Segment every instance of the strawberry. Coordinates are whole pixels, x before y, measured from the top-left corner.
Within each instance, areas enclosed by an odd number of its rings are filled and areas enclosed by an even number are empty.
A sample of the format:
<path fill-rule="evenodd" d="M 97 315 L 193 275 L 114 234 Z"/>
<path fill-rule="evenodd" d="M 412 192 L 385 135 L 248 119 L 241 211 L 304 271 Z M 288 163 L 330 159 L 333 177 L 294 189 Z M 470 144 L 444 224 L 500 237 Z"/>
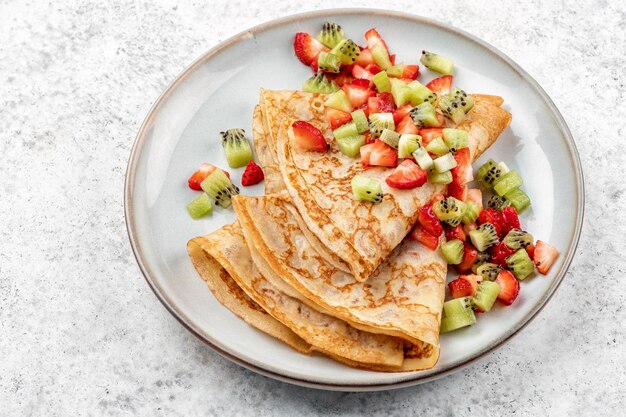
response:
<path fill-rule="evenodd" d="M 534 259 L 535 245 L 533 244 L 529 244 L 525 249 L 527 253 L 531 259 Z"/>
<path fill-rule="evenodd" d="M 372 74 L 372 76 L 382 71 L 382 70 L 379 66 L 374 63 L 373 63 L 366 65 L 365 70 L 366 70 Z"/>
<path fill-rule="evenodd" d="M 472 286 L 470 282 L 464 278 L 459 277 L 448 284 L 452 298 L 456 298 L 467 297 L 471 296 L 473 291 Z"/>
<path fill-rule="evenodd" d="M 478 228 L 478 226 L 476 222 L 472 222 L 474 223 L 465 224 L 463 227 L 464 233 L 465 231 L 466 236 L 469 236 L 469 232 Z"/>
<path fill-rule="evenodd" d="M 393 64 L 391 65 L 395 65 L 396 58 L 396 54 L 391 54 L 389 55 L 390 61 Z"/>
<path fill-rule="evenodd" d="M 352 75 L 352 71 L 353 67 L 351 66 L 346 66 L 341 70 L 339 74 L 337 74 L 333 77 L 328 77 L 330 78 L 328 79 L 333 78 L 336 84 L 340 87 L 341 87 L 346 84 L 348 84 L 354 81 L 354 77 Z"/>
<path fill-rule="evenodd" d="M 490 248 L 489 251 L 491 258 L 491 262 L 499 265 L 505 267 L 507 267 L 506 258 L 516 252 L 516 250 L 509 248 L 503 241 L 497 245 Z"/>
<path fill-rule="evenodd" d="M 449 241 L 455 239 L 457 239 L 463 241 L 463 242 L 467 240 L 467 237 L 461 225 L 456 225 L 458 226 L 452 227 L 448 226 L 444 227 L 445 231 L 446 239 Z"/>
<path fill-rule="evenodd" d="M 409 113 L 413 107 L 410 103 L 397 108 L 393 114 L 394 122 L 397 125 L 403 120 L 405 116 L 409 114 Z"/>
<path fill-rule="evenodd" d="M 367 47 L 370 51 L 376 47 L 383 47 L 388 55 L 389 53 L 388 47 L 385 42 L 376 30 L 376 29 L 372 28 L 365 33 L 365 40 L 366 38 Z"/>
<path fill-rule="evenodd" d="M 475 188 L 473 189 L 469 189 L 467 195 L 467 199 L 473 201 L 478 204 L 482 209 L 483 205 L 482 196 L 482 192 L 479 188 Z"/>
<path fill-rule="evenodd" d="M 365 145 L 361 146 L 360 151 L 361 159 L 361 163 L 364 169 L 370 166 L 369 161 L 370 155 L 372 151 L 374 145 L 373 141 L 372 143 L 368 143 Z"/>
<path fill-rule="evenodd" d="M 374 91 L 369 89 L 369 83 L 367 80 L 363 80 L 368 84 L 365 86 L 359 85 L 362 83 L 356 82 L 359 80 L 355 80 L 355 81 L 349 84 L 344 84 L 342 88 L 348 96 L 353 107 L 358 107 L 368 102 L 369 98 L 375 95 Z"/>
<path fill-rule="evenodd" d="M 333 130 L 342 125 L 352 120 L 352 117 L 350 113 L 345 112 L 329 107 L 325 107 L 325 113 L 330 125 Z"/>
<path fill-rule="evenodd" d="M 367 48 L 361 48 L 360 54 L 357 58 L 355 63 L 362 67 L 366 67 L 371 64 L 374 64 L 374 60 L 372 55 L 369 49 Z"/>
<path fill-rule="evenodd" d="M 330 146 L 326 142 L 320 130 L 307 122 L 298 120 L 293 123 L 292 126 L 295 137 L 295 143 L 300 149 L 321 152 L 326 152 Z"/>
<path fill-rule="evenodd" d="M 363 67 L 357 64 L 355 64 L 352 69 L 352 76 L 357 79 L 371 80 L 373 76 L 373 74 L 368 71 Z"/>
<path fill-rule="evenodd" d="M 396 150 L 385 143 L 379 140 L 375 140 L 369 156 L 369 165 L 378 166 L 392 167 L 396 167 L 397 163 L 398 156 L 397 150 Z"/>
<path fill-rule="evenodd" d="M 202 163 L 200 167 L 189 177 L 188 181 L 188 185 L 191 189 L 201 191 L 202 189 L 200 185 L 210 174 L 218 168 L 208 163 Z M 230 178 L 230 174 L 227 171 L 223 170 L 222 171 Z"/>
<path fill-rule="evenodd" d="M 468 186 L 464 184 L 460 184 L 454 181 L 448 185 L 448 195 L 462 201 L 466 201 L 467 197 L 468 190 Z"/>
<path fill-rule="evenodd" d="M 443 137 L 443 128 L 425 128 L 419 130 L 419 134 L 422 138 L 423 144 L 424 146 L 428 144 L 429 142 L 437 137 Z"/>
<path fill-rule="evenodd" d="M 463 258 L 461 264 L 457 265 L 457 270 L 461 273 L 466 273 L 470 271 L 472 266 L 477 258 L 478 252 L 470 243 L 464 242 L 464 251 Z"/>
<path fill-rule="evenodd" d="M 426 87 L 435 93 L 439 97 L 449 94 L 451 88 L 453 77 L 450 75 L 446 75 L 435 79 L 426 84 Z"/>
<path fill-rule="evenodd" d="M 355 79 L 349 84 L 351 85 L 366 88 L 370 88 L 370 82 L 366 79 Z M 363 105 L 366 103 L 362 104 Z"/>
<path fill-rule="evenodd" d="M 396 131 L 401 134 L 418 134 L 419 130 L 415 124 L 414 124 L 413 120 L 408 113 L 400 122 L 396 124 Z"/>
<path fill-rule="evenodd" d="M 468 281 L 471 285 L 472 289 L 471 296 L 475 296 L 476 289 L 477 289 L 480 282 L 483 281 L 483 277 L 479 275 L 475 275 L 471 274 L 473 275 L 463 275 L 459 277 L 464 279 Z"/>
<path fill-rule="evenodd" d="M 396 108 L 395 103 L 393 97 L 390 93 L 382 93 L 375 97 L 370 97 L 368 100 L 368 106 L 369 114 L 380 113 L 391 113 L 395 112 Z"/>
<path fill-rule="evenodd" d="M 411 159 L 405 159 L 394 171 L 392 174 L 387 177 L 385 181 L 390 187 L 398 189 L 410 189 L 422 186 L 427 182 L 427 173 L 423 170 Z"/>
<path fill-rule="evenodd" d="M 468 147 L 467 147 L 456 150 L 454 153 L 454 158 L 458 165 L 451 170 L 453 181 L 459 184 L 466 184 L 474 179 L 471 161 L 470 151 Z"/>
<path fill-rule="evenodd" d="M 403 72 L 401 78 L 410 79 L 410 80 L 414 80 L 418 77 L 419 73 L 419 66 L 417 65 L 406 65 L 403 70 Z"/>
<path fill-rule="evenodd" d="M 439 193 L 435 195 L 431 198 L 430 204 L 433 205 L 439 201 L 441 201 L 445 199 L 446 198 L 443 194 Z"/>
<path fill-rule="evenodd" d="M 243 186 L 248 186 L 256 184 L 260 182 L 264 179 L 264 174 L 262 169 L 255 162 L 251 160 L 246 167 L 243 173 L 241 182 Z"/>
<path fill-rule="evenodd" d="M 445 125 L 445 118 L 438 108 L 437 110 L 436 108 L 436 117 L 438 121 L 438 126 L 442 126 Z"/>
<path fill-rule="evenodd" d="M 534 251 L 533 260 L 537 268 L 540 273 L 545 275 L 548 271 L 559 254 L 558 250 L 553 246 L 546 243 L 538 239 Z"/>
<path fill-rule="evenodd" d="M 417 225 L 411 233 L 411 237 L 415 240 L 421 243 L 425 246 L 432 250 L 436 250 L 439 244 L 439 238 L 434 236 L 428 232 L 419 225 Z"/>
<path fill-rule="evenodd" d="M 502 232 L 503 219 L 501 213 L 491 208 L 482 210 L 480 213 L 477 220 L 479 225 L 487 222 L 492 224 L 495 228 L 498 235 L 499 239 L 503 239 L 504 235 Z"/>
<path fill-rule="evenodd" d="M 503 226 L 502 235 L 506 235 L 511 229 L 516 228 L 521 230 L 521 226 L 517 212 L 515 208 L 511 206 L 507 206 L 502 209 Z"/>
<path fill-rule="evenodd" d="M 365 138 L 366 144 L 371 144 L 376 140 L 371 137 L 371 132 L 367 131 L 363 133 L 363 135 Z"/>
<path fill-rule="evenodd" d="M 418 212 L 418 216 L 417 221 L 422 228 L 435 237 L 439 237 L 443 232 L 443 228 L 440 221 L 435 214 L 432 205 L 428 204 L 421 207 L 421 208 Z"/>
<path fill-rule="evenodd" d="M 295 35 L 293 46 L 296 55 L 301 62 L 306 65 L 311 65 L 312 63 L 317 61 L 318 56 L 321 51 L 329 51 L 326 47 L 311 35 L 307 33 L 300 32 Z"/>
<path fill-rule="evenodd" d="M 510 305 L 514 302 L 518 295 L 520 290 L 520 286 L 518 281 L 515 277 L 511 272 L 506 270 L 502 270 L 498 275 L 495 281 L 500 287 L 500 290 L 498 295 L 497 300 L 506 305 Z"/>

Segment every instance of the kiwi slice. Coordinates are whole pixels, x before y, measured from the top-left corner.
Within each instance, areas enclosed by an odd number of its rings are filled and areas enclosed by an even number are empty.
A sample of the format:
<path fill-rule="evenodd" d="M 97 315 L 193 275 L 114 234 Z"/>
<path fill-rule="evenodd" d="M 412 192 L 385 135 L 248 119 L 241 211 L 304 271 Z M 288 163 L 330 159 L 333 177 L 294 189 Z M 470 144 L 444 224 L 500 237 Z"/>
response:
<path fill-rule="evenodd" d="M 337 139 L 358 135 L 359 133 L 355 123 L 353 122 L 349 122 L 333 130 L 333 136 Z"/>
<path fill-rule="evenodd" d="M 190 203 L 187 206 L 188 212 L 193 219 L 197 219 L 203 217 L 212 213 L 213 207 L 210 198 L 207 193 L 203 193 L 196 198 Z"/>
<path fill-rule="evenodd" d="M 449 152 L 435 159 L 434 160 L 434 168 L 436 172 L 440 173 L 448 171 L 457 166 L 457 162 L 453 155 Z"/>
<path fill-rule="evenodd" d="M 392 66 L 391 60 L 387 51 L 383 46 L 376 46 L 370 50 L 370 51 L 375 62 L 382 70 L 385 70 Z"/>
<path fill-rule="evenodd" d="M 329 81 L 324 74 L 320 72 L 317 74 L 306 80 L 303 86 L 303 90 L 306 92 L 327 94 L 332 93 L 339 90 L 339 86 L 333 81 Z"/>
<path fill-rule="evenodd" d="M 345 155 L 352 158 L 357 157 L 360 153 L 360 148 L 365 144 L 366 140 L 364 135 L 358 135 L 337 138 L 336 140 L 339 150 Z"/>
<path fill-rule="evenodd" d="M 433 105 L 435 105 L 437 98 L 436 94 L 418 81 L 412 81 L 407 85 L 410 90 L 411 94 L 411 105 L 416 106 L 424 102 L 429 102 Z"/>
<path fill-rule="evenodd" d="M 443 310 L 446 316 L 450 317 L 461 314 L 468 310 L 471 311 L 472 309 L 471 297 L 461 297 L 459 298 L 453 299 L 443 303 Z"/>
<path fill-rule="evenodd" d="M 335 73 L 339 73 L 341 68 L 341 61 L 340 57 L 332 53 L 324 51 L 321 51 L 318 56 L 318 69 L 325 72 Z"/>
<path fill-rule="evenodd" d="M 494 195 L 492 196 L 491 196 L 487 203 L 488 208 L 491 208 L 497 210 L 501 210 L 505 207 L 510 205 L 510 203 L 506 198 L 498 196 L 499 195 Z"/>
<path fill-rule="evenodd" d="M 398 77 L 398 78 L 402 77 L 403 72 L 405 68 L 405 65 L 401 64 L 396 64 L 398 65 L 393 65 L 385 70 L 390 77 Z"/>
<path fill-rule="evenodd" d="M 462 241 L 458 239 L 453 239 L 441 245 L 441 252 L 444 259 L 448 264 L 457 265 L 461 263 L 463 259 L 464 247 Z"/>
<path fill-rule="evenodd" d="M 488 262 L 484 262 L 484 263 L 477 267 L 476 272 L 477 274 L 482 276 L 484 280 L 493 281 L 496 279 L 502 269 L 499 265 L 492 263 Z"/>
<path fill-rule="evenodd" d="M 243 129 L 230 129 L 220 133 L 222 138 L 222 143 L 229 166 L 233 168 L 241 167 L 247 165 L 250 160 L 252 160 L 252 151 L 248 140 Z"/>
<path fill-rule="evenodd" d="M 505 194 L 504 198 L 515 208 L 519 214 L 531 205 L 531 201 L 528 195 L 518 188 L 513 190 L 506 194 Z"/>
<path fill-rule="evenodd" d="M 454 68 L 454 64 L 452 60 L 446 57 L 430 52 L 426 51 L 422 51 L 422 55 L 420 59 L 420 62 L 429 69 L 440 73 L 445 75 L 449 75 L 453 73 Z"/>
<path fill-rule="evenodd" d="M 460 223 L 464 208 L 464 203 L 461 201 L 453 197 L 448 197 L 444 199 L 437 202 L 433 205 L 433 210 L 438 219 L 447 223 L 452 227 L 456 226 Z"/>
<path fill-rule="evenodd" d="M 506 262 L 508 267 L 518 280 L 523 280 L 527 277 L 532 273 L 534 269 L 534 265 L 527 252 L 525 249 L 519 249 L 513 254 L 506 258 Z"/>
<path fill-rule="evenodd" d="M 470 224 L 476 221 L 480 212 L 482 209 L 476 202 L 468 199 L 465 203 L 464 210 L 462 215 L 461 220 L 463 224 Z"/>
<path fill-rule="evenodd" d="M 443 128 L 443 137 L 444 141 L 448 147 L 453 152 L 459 149 L 470 146 L 469 145 L 468 133 L 465 130 L 448 128 Z"/>
<path fill-rule="evenodd" d="M 475 260 L 471 267 L 472 272 L 473 272 L 480 275 L 482 275 L 478 273 L 478 268 L 483 265 L 489 260 L 490 256 L 487 252 L 478 252 Z M 483 274 L 483 278 L 485 278 Z"/>
<path fill-rule="evenodd" d="M 492 159 L 490 159 L 486 162 L 479 168 L 476 176 L 479 183 L 481 185 L 487 189 L 491 189 L 493 184 L 502 174 L 502 171 L 498 164 Z"/>
<path fill-rule="evenodd" d="M 369 116 L 369 127 L 372 138 L 379 138 L 382 133 L 384 129 L 395 130 L 395 126 L 392 113 L 374 113 Z"/>
<path fill-rule="evenodd" d="M 479 251 L 484 251 L 488 248 L 497 244 L 498 242 L 498 238 L 495 226 L 490 223 L 484 223 L 477 229 L 473 230 L 469 232 L 470 239 L 475 248 Z"/>
<path fill-rule="evenodd" d="M 499 196 L 503 196 L 517 188 L 522 185 L 523 182 L 521 178 L 515 170 L 511 170 L 496 180 L 493 184 L 493 189 Z"/>
<path fill-rule="evenodd" d="M 442 173 L 438 173 L 431 170 L 428 174 L 428 181 L 433 184 L 448 184 L 452 183 L 453 179 L 451 171 L 447 171 Z"/>
<path fill-rule="evenodd" d="M 413 134 L 402 134 L 399 139 L 398 148 L 398 158 L 411 158 L 413 153 L 419 148 L 420 148 L 422 139 L 421 136 Z"/>
<path fill-rule="evenodd" d="M 399 134 L 393 130 L 389 129 L 383 129 L 383 130 L 380 136 L 380 140 L 395 149 L 398 149 L 400 134 Z"/>
<path fill-rule="evenodd" d="M 409 87 L 402 81 L 396 78 L 392 78 L 390 81 L 391 85 L 391 93 L 394 99 L 395 105 L 399 107 L 411 101 L 411 91 Z"/>
<path fill-rule="evenodd" d="M 495 282 L 486 280 L 481 282 L 476 289 L 476 293 L 472 300 L 473 305 L 483 312 L 489 312 L 496 300 L 500 290 L 500 286 Z"/>
<path fill-rule="evenodd" d="M 391 92 L 392 85 L 389 78 L 387 73 L 384 71 L 380 71 L 371 78 L 378 92 L 382 93 L 387 92 Z"/>
<path fill-rule="evenodd" d="M 439 126 L 439 121 L 436 116 L 435 110 L 433 106 L 430 102 L 423 102 L 412 109 L 409 114 L 410 114 L 412 119 L 416 126 L 421 127 L 434 127 Z"/>
<path fill-rule="evenodd" d="M 362 109 L 358 109 L 351 113 L 352 119 L 356 127 L 359 134 L 363 133 L 369 130 L 369 123 L 367 117 L 365 113 Z"/>
<path fill-rule="evenodd" d="M 354 63 L 360 54 L 360 48 L 350 39 L 342 39 L 330 52 L 334 54 L 339 57 L 342 64 L 346 65 L 350 65 Z"/>
<path fill-rule="evenodd" d="M 417 163 L 423 170 L 428 172 L 433 168 L 434 164 L 433 160 L 430 156 L 426 148 L 422 147 L 418 147 L 412 154 L 415 159 Z M 450 174 L 450 182 L 452 179 L 451 172 Z"/>
<path fill-rule="evenodd" d="M 476 323 L 476 317 L 472 309 L 467 309 L 462 312 L 458 314 L 450 316 L 443 317 L 441 321 L 441 327 L 440 332 L 445 333 L 449 332 L 472 325 Z"/>
<path fill-rule="evenodd" d="M 509 248 L 514 249 L 520 249 L 525 248 L 534 242 L 534 237 L 529 233 L 515 228 L 510 230 L 504 238 L 503 241 Z"/>
<path fill-rule="evenodd" d="M 231 197 L 235 195 L 239 194 L 239 188 L 233 184 L 229 178 L 224 173 L 221 169 L 217 169 L 207 177 L 201 184 L 201 188 L 209 195 L 214 198 L 216 204 L 227 209 L 231 204 Z"/>
<path fill-rule="evenodd" d="M 376 179 L 367 177 L 363 175 L 355 175 L 351 182 L 354 200 L 361 201 L 365 201 L 374 203 L 378 203 L 382 202 L 383 198 L 382 188 L 380 182 Z"/>
<path fill-rule="evenodd" d="M 444 95 L 446 96 L 441 97 L 439 101 L 438 106 L 442 113 L 446 117 L 456 124 L 457 124 L 464 120 L 466 116 L 465 112 L 461 106 L 452 98 L 448 95 Z"/>
<path fill-rule="evenodd" d="M 350 113 L 352 110 L 352 105 L 348 96 L 345 91 L 341 90 L 341 89 L 329 95 L 323 104 L 327 107 L 330 107 L 341 111 Z"/>
<path fill-rule="evenodd" d="M 343 38 L 343 31 L 341 26 L 331 21 L 328 21 L 323 24 L 322 29 L 318 36 L 318 40 L 324 45 L 329 48 L 334 48 Z"/>
<path fill-rule="evenodd" d="M 451 91 L 448 95 L 457 103 L 461 106 L 466 114 L 470 111 L 474 104 L 472 97 L 463 90 L 458 87 L 453 87 Z"/>
<path fill-rule="evenodd" d="M 441 137 L 436 137 L 429 142 L 426 146 L 426 150 L 431 153 L 437 156 L 441 156 L 446 154 L 450 151 L 444 141 Z"/>

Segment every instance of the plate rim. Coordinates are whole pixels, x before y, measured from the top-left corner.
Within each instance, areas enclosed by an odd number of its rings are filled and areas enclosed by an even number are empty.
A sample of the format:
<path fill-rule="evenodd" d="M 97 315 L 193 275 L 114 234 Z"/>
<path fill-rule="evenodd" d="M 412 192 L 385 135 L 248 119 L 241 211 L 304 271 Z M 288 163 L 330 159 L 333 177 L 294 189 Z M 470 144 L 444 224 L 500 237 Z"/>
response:
<path fill-rule="evenodd" d="M 375 391 L 402 388 L 428 382 L 461 370 L 502 346 L 529 324 L 547 304 L 562 282 L 575 255 L 582 230 L 585 205 L 584 177 L 580 157 L 573 137 L 562 115 L 552 100 L 535 79 L 507 55 L 488 43 L 465 31 L 423 16 L 398 11 L 369 8 L 331 8 L 294 14 L 262 23 L 245 30 L 215 45 L 192 62 L 189 66 L 182 70 L 161 94 L 148 111 L 135 138 L 130 154 L 125 175 L 124 190 L 124 203 L 125 225 L 133 254 L 144 278 L 153 292 L 166 309 L 191 333 L 222 356 L 248 369 L 265 376 L 285 382 L 312 388 L 340 391 Z M 214 338 L 204 332 L 181 310 L 158 284 L 149 265 L 144 260 L 144 256 L 135 227 L 133 196 L 135 184 L 135 175 L 139 158 L 146 143 L 146 131 L 164 101 L 177 86 L 199 66 L 221 51 L 256 33 L 262 32 L 303 19 L 320 18 L 330 15 L 370 15 L 383 16 L 408 20 L 419 24 L 433 26 L 462 37 L 484 48 L 508 65 L 538 93 L 552 113 L 556 122 L 556 126 L 564 137 L 569 151 L 569 156 L 574 167 L 576 188 L 578 195 L 576 210 L 576 222 L 572 240 L 567 250 L 565 260 L 554 281 L 530 312 L 491 345 L 475 352 L 464 359 L 452 363 L 442 369 L 424 371 L 407 380 L 384 383 L 339 384 L 293 377 L 251 363 L 220 347 Z"/>

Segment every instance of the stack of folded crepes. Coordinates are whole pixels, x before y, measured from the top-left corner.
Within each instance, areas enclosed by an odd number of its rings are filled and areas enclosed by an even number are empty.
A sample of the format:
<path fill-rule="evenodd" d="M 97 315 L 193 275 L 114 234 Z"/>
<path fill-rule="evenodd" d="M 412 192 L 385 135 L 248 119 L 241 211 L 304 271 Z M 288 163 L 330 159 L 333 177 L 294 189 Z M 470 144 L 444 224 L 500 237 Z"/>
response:
<path fill-rule="evenodd" d="M 323 96 L 299 91 L 263 91 L 254 112 L 253 123 L 254 148 L 265 173 L 265 197 L 235 196 L 232 201 L 238 220 L 206 236 L 194 238 L 188 244 L 189 255 L 196 269 L 220 302 L 248 323 L 304 353 L 319 352 L 348 365 L 378 371 L 408 371 L 432 368 L 439 357 L 439 333 L 447 267 L 439 251 L 432 251 L 407 236 L 416 221 L 419 208 L 430 201 L 435 194 L 445 192 L 445 186 L 429 184 L 410 190 L 388 188 L 384 179 L 393 169 L 373 166 L 364 171 L 358 161 L 339 152 L 324 114 Z M 456 127 L 469 132 L 471 158 L 476 158 L 493 143 L 510 122 L 511 115 L 500 107 L 503 99 L 495 96 L 473 95 L 475 105 L 464 121 Z M 303 151 L 294 146 L 291 125 L 295 120 L 306 120 L 324 132 L 331 149 L 326 153 Z M 385 199 L 379 204 L 353 201 L 350 181 L 356 173 L 381 179 Z"/>

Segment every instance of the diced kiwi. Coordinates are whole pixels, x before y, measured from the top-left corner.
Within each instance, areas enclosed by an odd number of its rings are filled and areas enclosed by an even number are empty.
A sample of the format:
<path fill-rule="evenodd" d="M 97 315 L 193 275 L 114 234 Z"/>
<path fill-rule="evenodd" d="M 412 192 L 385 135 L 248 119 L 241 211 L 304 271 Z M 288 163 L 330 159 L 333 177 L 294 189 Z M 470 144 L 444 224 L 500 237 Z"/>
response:
<path fill-rule="evenodd" d="M 419 148 L 415 150 L 412 154 L 415 159 L 417 163 L 423 170 L 428 172 L 433 168 L 434 164 L 433 160 L 430 156 L 427 150 L 423 147 L 419 147 Z M 452 179 L 451 172 L 450 174 L 450 182 Z"/>
<path fill-rule="evenodd" d="M 518 188 L 518 189 L 513 190 L 508 193 L 504 196 L 507 201 L 515 208 L 519 214 L 531 205 L 531 201 L 528 195 Z"/>
<path fill-rule="evenodd" d="M 448 197 L 444 199 L 437 202 L 433 205 L 433 210 L 438 219 L 447 223 L 451 226 L 456 226 L 460 223 L 464 208 L 464 203 L 461 201 L 453 197 Z"/>
<path fill-rule="evenodd" d="M 476 317 L 472 309 L 467 309 L 462 312 L 458 314 L 450 316 L 443 317 L 441 321 L 441 328 L 440 332 L 445 333 L 449 332 L 472 325 L 476 323 Z"/>
<path fill-rule="evenodd" d="M 443 137 L 444 141 L 453 153 L 454 152 L 459 149 L 470 146 L 469 145 L 468 133 L 465 130 L 448 128 L 443 128 Z"/>
<path fill-rule="evenodd" d="M 534 264 L 530 257 L 525 249 L 520 249 L 505 259 L 508 267 L 518 280 L 522 280 L 529 276 L 533 272 L 534 268 Z"/>
<path fill-rule="evenodd" d="M 470 239 L 475 248 L 479 251 L 484 251 L 488 248 L 497 244 L 498 242 L 498 238 L 495 226 L 490 223 L 484 223 L 477 229 L 469 232 Z"/>
<path fill-rule="evenodd" d="M 408 158 L 412 157 L 413 152 L 420 148 L 422 139 L 421 136 L 413 134 L 401 134 L 398 145 L 398 158 Z"/>
<path fill-rule="evenodd" d="M 371 78 L 378 92 L 382 93 L 387 92 L 391 92 L 392 86 L 388 74 L 384 71 L 380 71 Z"/>
<path fill-rule="evenodd" d="M 367 117 L 365 113 L 362 109 L 358 109 L 351 113 L 352 119 L 356 127 L 359 134 L 363 133 L 369 130 L 369 123 Z"/>
<path fill-rule="evenodd" d="M 534 242 L 534 237 L 529 233 L 515 228 L 510 230 L 504 238 L 503 241 L 509 248 L 514 249 L 520 249 L 525 248 Z"/>
<path fill-rule="evenodd" d="M 410 90 L 411 94 L 411 105 L 416 106 L 424 102 L 429 102 L 433 105 L 435 105 L 437 98 L 436 94 L 418 81 L 412 81 L 407 85 Z"/>
<path fill-rule="evenodd" d="M 493 184 L 493 189 L 499 196 L 503 196 L 517 188 L 522 185 L 523 182 L 521 178 L 515 170 L 511 170 L 496 180 Z"/>
<path fill-rule="evenodd" d="M 399 134 L 393 130 L 389 129 L 383 129 L 380 136 L 380 140 L 395 149 L 398 149 L 400 134 Z"/>
<path fill-rule="evenodd" d="M 453 239 L 441 245 L 441 252 L 444 259 L 448 264 L 457 265 L 461 263 L 463 259 L 464 246 L 462 241 L 458 239 Z"/>
<path fill-rule="evenodd" d="M 468 310 L 472 311 L 472 305 L 470 297 L 459 297 L 461 298 L 456 298 L 443 303 L 443 310 L 446 316 L 450 317 L 461 314 Z"/>
<path fill-rule="evenodd" d="M 318 36 L 318 40 L 328 48 L 332 48 L 336 46 L 343 38 L 343 31 L 340 25 L 330 21 L 324 23 L 321 31 Z"/>
<path fill-rule="evenodd" d="M 457 124 L 464 120 L 466 116 L 466 114 L 462 107 L 453 99 L 448 95 L 444 95 L 446 96 L 441 97 L 438 103 L 438 106 L 441 111 L 441 113 L 453 122 Z"/>
<path fill-rule="evenodd" d="M 365 201 L 375 203 L 380 203 L 383 199 L 383 194 L 381 185 L 379 181 L 373 178 L 370 178 L 363 175 L 355 175 L 351 182 L 354 200 L 361 201 Z"/>
<path fill-rule="evenodd" d="M 395 105 L 399 107 L 411 101 L 411 91 L 409 87 L 402 81 L 396 78 L 392 78 L 390 81 L 391 85 L 391 93 L 394 99 Z"/>
<path fill-rule="evenodd" d="M 428 174 L 428 181 L 433 184 L 450 184 L 453 180 L 453 179 L 451 171 L 447 171 L 442 173 L 438 173 L 431 170 Z"/>
<path fill-rule="evenodd" d="M 483 312 L 489 312 L 496 300 L 500 290 L 500 286 L 495 282 L 486 280 L 481 282 L 476 289 L 476 293 L 472 300 L 473 305 Z"/>
<path fill-rule="evenodd" d="M 229 166 L 233 168 L 241 167 L 247 165 L 250 160 L 252 160 L 252 151 L 248 140 L 243 129 L 229 129 L 222 133 L 221 131 L 222 143 Z"/>
<path fill-rule="evenodd" d="M 391 60 L 387 51 L 383 46 L 376 46 L 370 50 L 370 51 L 375 62 L 381 69 L 385 70 L 392 66 Z"/>
<path fill-rule="evenodd" d="M 212 213 L 213 208 L 210 197 L 206 193 L 202 193 L 201 195 L 197 197 L 191 202 L 187 205 L 187 209 L 190 215 L 193 219 L 197 219 L 203 217 Z"/>
<path fill-rule="evenodd" d="M 442 137 L 436 137 L 429 142 L 426 146 L 426 150 L 431 153 L 437 156 L 441 156 L 446 154 L 450 151 L 444 141 Z"/>
<path fill-rule="evenodd" d="M 352 110 L 352 105 L 348 96 L 348 95 L 341 89 L 329 95 L 323 104 L 327 107 L 333 108 L 341 111 L 350 113 Z"/>
<path fill-rule="evenodd" d="M 502 269 L 499 265 L 492 263 L 488 262 L 484 262 L 484 263 L 477 267 L 476 273 L 482 276 L 484 280 L 493 281 L 495 280 Z"/>
<path fill-rule="evenodd" d="M 470 111 L 474 104 L 472 97 L 463 90 L 458 87 L 453 87 L 448 95 L 462 108 L 466 114 Z"/>
<path fill-rule="evenodd" d="M 477 252 L 477 257 L 471 267 L 472 272 L 473 272 L 480 275 L 482 275 L 478 273 L 478 268 L 483 265 L 488 261 L 490 257 L 489 253 L 485 252 Z M 485 278 L 483 274 L 483 278 Z"/>
<path fill-rule="evenodd" d="M 443 172 L 448 171 L 457 166 L 457 162 L 453 155 L 449 152 L 435 159 L 434 160 L 434 167 L 435 171 L 440 173 Z"/>
<path fill-rule="evenodd" d="M 510 170 L 506 163 L 503 161 L 502 161 L 498 163 L 498 166 L 502 174 L 503 175 L 509 172 Z"/>
<path fill-rule="evenodd" d="M 395 130 L 395 126 L 392 113 L 374 113 L 369 116 L 369 127 L 372 138 L 379 138 L 385 128 L 386 129 Z"/>
<path fill-rule="evenodd" d="M 464 209 L 461 220 L 463 224 L 470 224 L 476 221 L 480 212 L 483 209 L 474 201 L 468 199 L 465 202 Z"/>
<path fill-rule="evenodd" d="M 337 139 L 346 137 L 355 136 L 359 134 L 358 130 L 355 123 L 353 122 L 349 122 L 333 130 L 333 136 Z"/>
<path fill-rule="evenodd" d="M 359 46 L 354 43 L 351 39 L 343 39 L 330 51 L 339 57 L 342 64 L 346 65 L 350 65 L 354 63 L 360 54 L 360 50 Z"/>
<path fill-rule="evenodd" d="M 340 57 L 332 53 L 324 51 L 321 51 L 318 56 L 318 66 L 319 70 L 326 72 L 335 73 L 339 73 L 341 68 L 341 61 Z"/>
<path fill-rule="evenodd" d="M 387 74 L 391 77 L 402 77 L 403 72 L 405 67 L 405 65 L 401 64 L 396 64 L 398 65 L 393 65 L 386 69 Z"/>
<path fill-rule="evenodd" d="M 420 62 L 429 69 L 440 73 L 445 75 L 449 75 L 453 73 L 454 67 L 453 61 L 449 58 L 430 52 L 426 51 L 422 51 L 422 55 L 420 59 Z"/>
<path fill-rule="evenodd" d="M 233 184 L 229 178 L 224 173 L 221 169 L 217 169 L 207 177 L 201 184 L 201 188 L 214 199 L 216 204 L 226 208 L 231 205 L 231 197 L 235 195 L 239 194 L 239 188 Z"/>
<path fill-rule="evenodd" d="M 336 139 L 337 144 L 340 151 L 347 156 L 353 158 L 359 155 L 361 146 L 365 144 L 366 140 L 364 135 L 356 135 L 352 136 L 337 138 Z"/>
<path fill-rule="evenodd" d="M 332 93 L 339 90 L 339 86 L 333 81 L 329 81 L 324 74 L 320 72 L 317 74 L 306 80 L 303 86 L 303 90 L 306 92 L 327 94 Z"/>
<path fill-rule="evenodd" d="M 488 208 L 492 208 L 496 210 L 501 210 L 505 207 L 510 205 L 510 202 L 506 199 L 497 195 L 492 195 L 494 196 L 491 196 L 487 203 Z"/>
<path fill-rule="evenodd" d="M 412 109 L 409 114 L 410 114 L 412 119 L 416 126 L 421 127 L 435 127 L 440 125 L 439 121 L 436 116 L 436 113 L 434 108 L 430 102 L 423 102 Z"/>
<path fill-rule="evenodd" d="M 476 176 L 479 184 L 486 188 L 490 190 L 494 182 L 502 175 L 502 171 L 498 165 L 493 159 L 489 159 L 479 168 Z"/>

